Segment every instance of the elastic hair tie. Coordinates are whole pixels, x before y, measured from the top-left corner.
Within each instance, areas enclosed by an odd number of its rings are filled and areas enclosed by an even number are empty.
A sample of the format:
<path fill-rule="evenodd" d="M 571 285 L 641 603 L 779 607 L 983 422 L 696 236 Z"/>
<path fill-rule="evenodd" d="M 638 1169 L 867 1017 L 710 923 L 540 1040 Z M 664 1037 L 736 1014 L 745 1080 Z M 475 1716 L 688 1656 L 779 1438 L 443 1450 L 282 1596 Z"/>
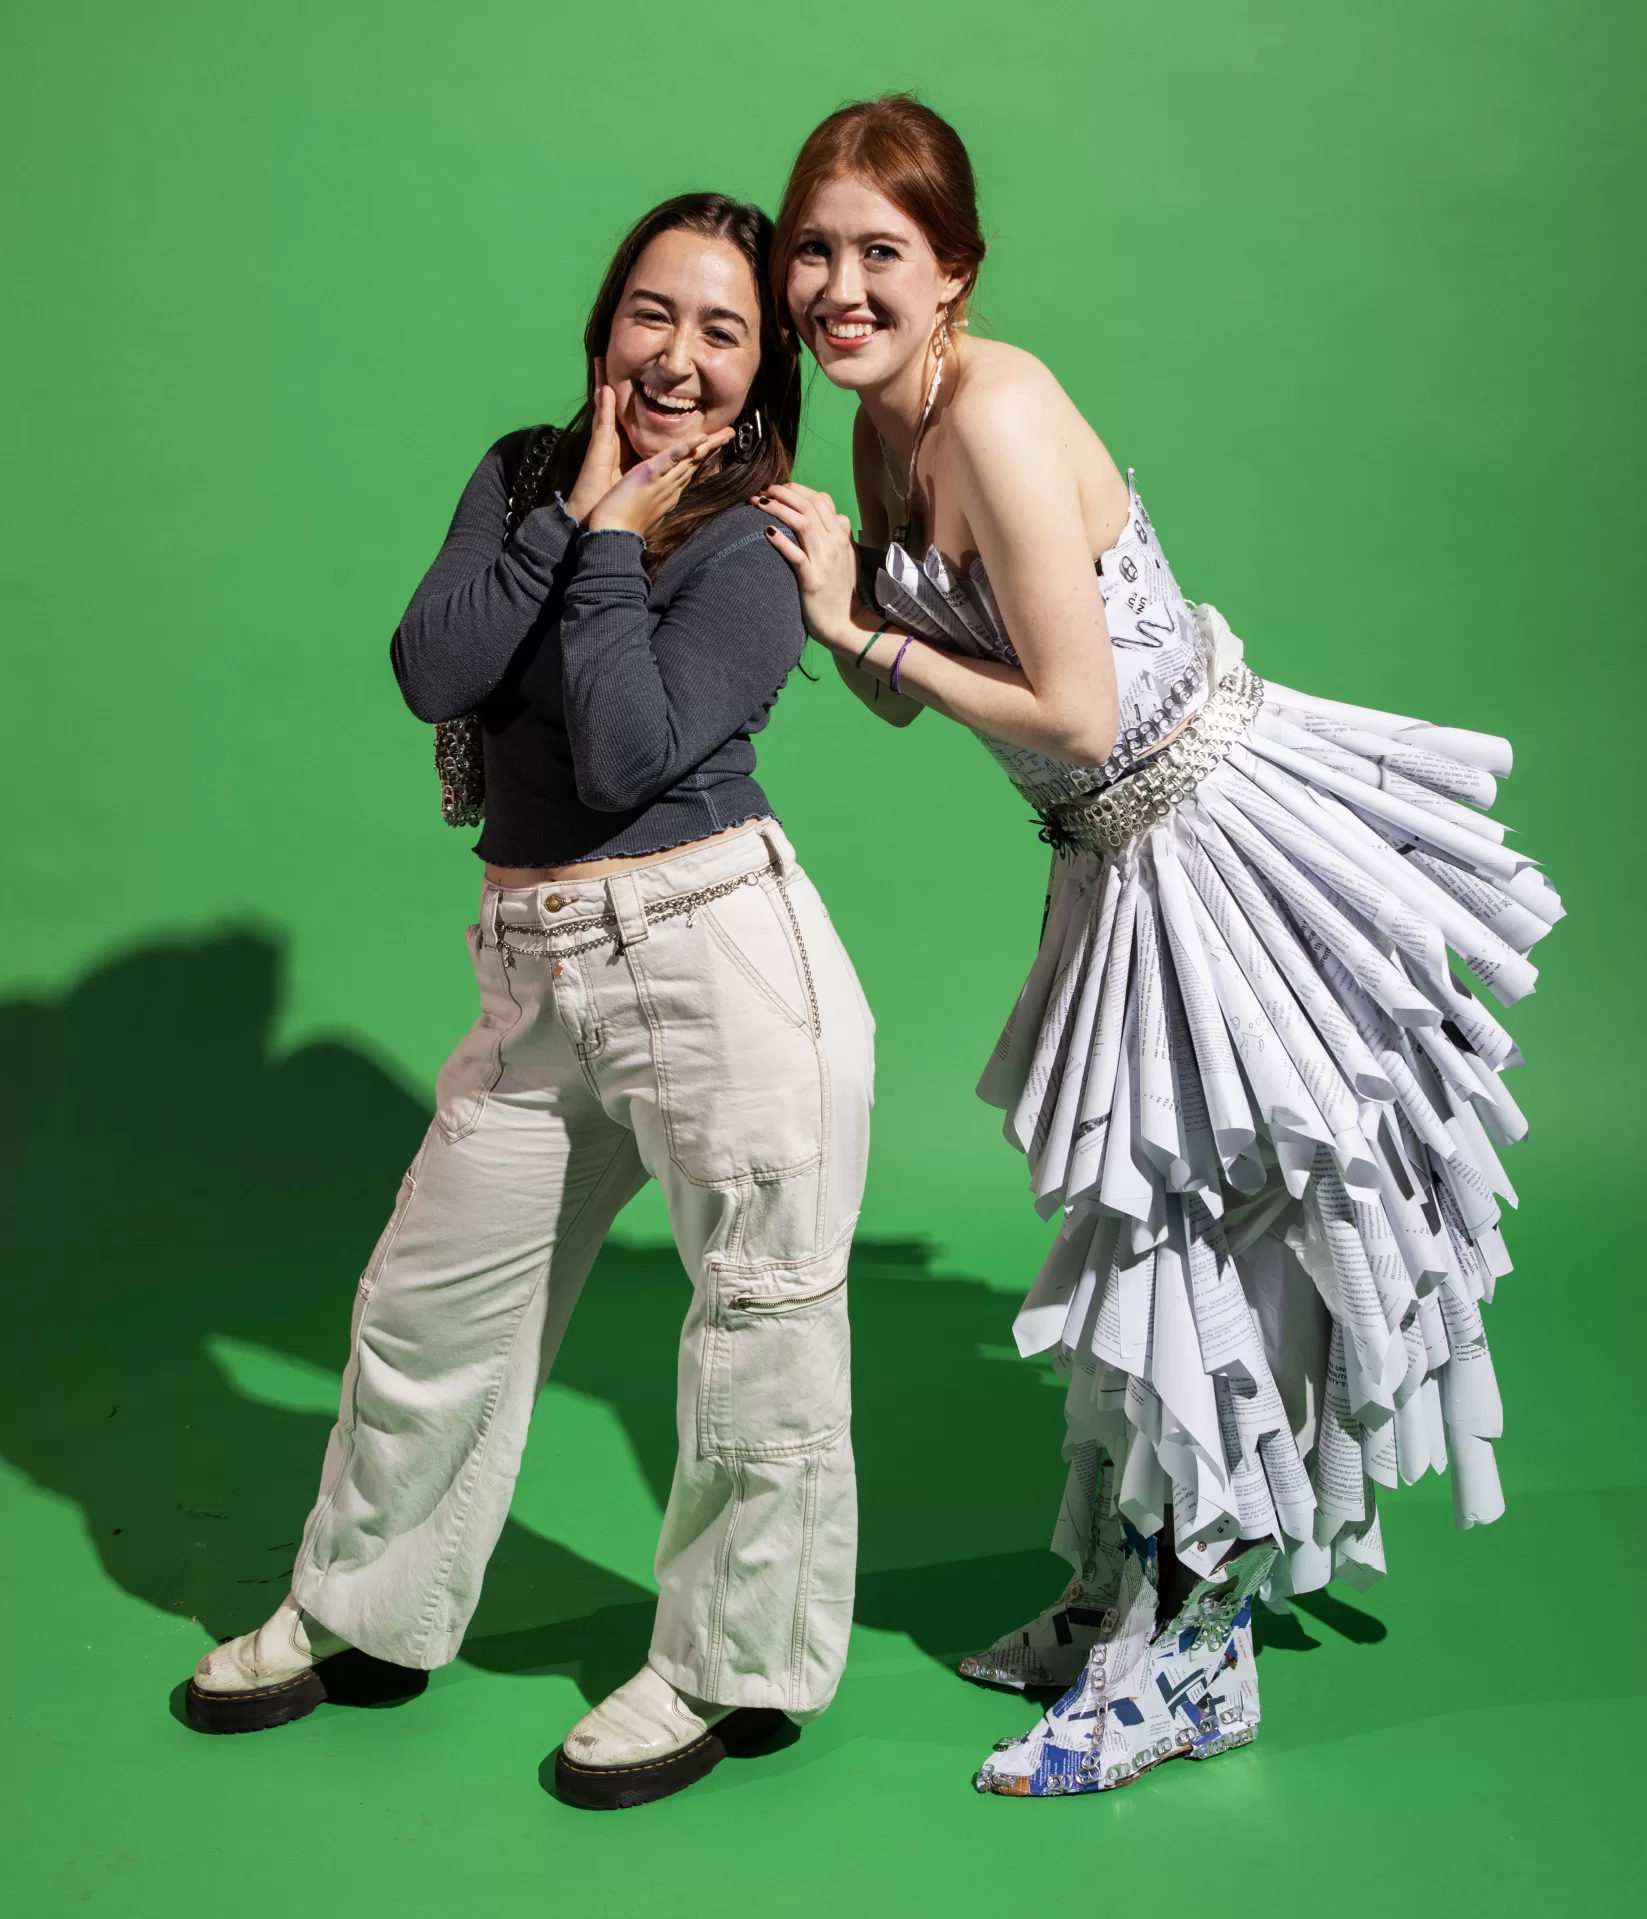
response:
<path fill-rule="evenodd" d="M 907 636 L 900 647 L 892 667 L 888 682 L 893 693 L 901 693 L 900 672 L 904 656 L 913 641 L 913 636 Z"/>
<path fill-rule="evenodd" d="M 884 633 L 890 623 L 890 619 L 884 619 L 881 624 L 870 637 L 858 656 L 854 664 L 856 670 L 861 670 L 865 659 L 878 638 Z"/>

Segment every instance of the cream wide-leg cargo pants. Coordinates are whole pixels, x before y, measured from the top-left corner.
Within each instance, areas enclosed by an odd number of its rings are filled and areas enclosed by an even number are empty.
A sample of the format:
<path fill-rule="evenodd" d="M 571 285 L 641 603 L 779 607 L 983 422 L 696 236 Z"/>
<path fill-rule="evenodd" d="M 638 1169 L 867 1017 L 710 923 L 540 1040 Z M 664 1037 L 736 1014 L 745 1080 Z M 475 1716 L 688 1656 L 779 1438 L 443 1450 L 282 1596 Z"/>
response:
<path fill-rule="evenodd" d="M 728 839 L 607 879 L 483 891 L 481 924 L 469 930 L 482 1014 L 439 1076 L 436 1115 L 359 1286 L 341 1405 L 293 1577 L 298 1603 L 357 1648 L 399 1665 L 430 1669 L 455 1658 L 508 1510 L 532 1412 L 589 1269 L 618 1211 L 651 1175 L 659 1180 L 693 1291 L 679 1346 L 677 1466 L 655 1561 L 660 1591 L 650 1663 L 678 1689 L 714 1703 L 815 1712 L 832 1697 L 846 1656 L 857 1548 L 845 1273 L 866 1170 L 874 1026 L 848 957 L 782 832 L 766 821 Z"/>

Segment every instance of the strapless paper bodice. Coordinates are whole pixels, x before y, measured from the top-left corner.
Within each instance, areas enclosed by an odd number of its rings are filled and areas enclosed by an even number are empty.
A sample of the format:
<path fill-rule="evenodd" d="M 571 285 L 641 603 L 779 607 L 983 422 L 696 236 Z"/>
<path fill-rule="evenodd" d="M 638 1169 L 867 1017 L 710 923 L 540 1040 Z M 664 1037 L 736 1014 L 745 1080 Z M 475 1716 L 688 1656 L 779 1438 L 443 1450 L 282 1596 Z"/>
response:
<path fill-rule="evenodd" d="M 1204 702 L 1208 688 L 1208 667 L 1199 626 L 1173 575 L 1129 471 L 1129 514 L 1121 536 L 1097 561 L 1117 677 L 1120 724 L 1116 748 L 1102 768 L 1078 768 L 980 733 L 979 737 L 1021 793 L 1038 807 L 1082 797 L 1117 779 Z M 921 563 L 896 542 L 886 549 L 874 578 L 878 608 L 922 638 L 956 652 L 1018 665 L 981 557 L 962 570 L 932 546 Z"/>

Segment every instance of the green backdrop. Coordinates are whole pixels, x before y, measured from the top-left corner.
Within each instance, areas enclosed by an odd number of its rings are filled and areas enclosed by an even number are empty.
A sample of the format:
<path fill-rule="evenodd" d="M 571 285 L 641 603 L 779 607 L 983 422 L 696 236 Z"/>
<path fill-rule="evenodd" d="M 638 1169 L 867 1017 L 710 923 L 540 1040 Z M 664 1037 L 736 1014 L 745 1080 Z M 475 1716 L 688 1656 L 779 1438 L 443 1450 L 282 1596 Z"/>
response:
<path fill-rule="evenodd" d="M 1623 1424 L 1637 1393 L 1639 782 L 1628 734 L 1639 713 L 1641 11 L 1612 0 L 1396 0 L 1377 8 L 1227 0 L 693 9 L 307 0 L 275 10 L 71 0 L 12 19 L 4 68 L 8 370 L 3 515 L 8 816 L 0 1003 L 5 1185 L 3 1795 L 15 1825 L 4 1874 L 25 1912 L 473 1911 L 874 1913 L 1244 1894 L 1356 1912 L 1574 1909 L 1631 1884 L 1616 1822 L 1641 1793 L 1633 1639 L 1647 1501 Z M 774 200 L 799 138 L 841 99 L 911 84 L 960 126 L 980 169 L 991 248 L 980 321 L 1046 358 L 1141 485 L 1185 589 L 1226 612 L 1259 670 L 1290 684 L 1512 735 L 1521 763 L 1501 805 L 1567 897 L 1538 996 L 1514 1011 L 1534 1140 L 1512 1157 L 1524 1202 L 1491 1328 L 1508 1409 L 1505 1521 L 1461 1536 L 1433 1480 L 1387 1502 L 1392 1580 L 1366 1597 L 1332 1591 L 1266 1631 L 1264 1737 L 1248 1752 L 1054 1810 L 973 1796 L 970 1769 L 1027 1708 L 949 1678 L 945 1661 L 1052 1596 L 1058 1394 L 1010 1351 L 1010 1314 L 1045 1244 L 1017 1160 L 970 1088 L 1031 956 L 1046 868 L 1023 806 L 958 728 L 875 729 L 828 676 L 791 685 L 761 746 L 762 776 L 853 951 L 880 1022 L 878 1131 L 853 1291 L 865 1554 L 854 1656 L 836 1708 L 791 1747 L 615 1825 L 561 1808 L 536 1775 L 566 1726 L 643 1656 L 682 1284 L 655 1201 L 638 1201 L 602 1264 L 542 1408 L 513 1518 L 464 1657 L 396 1716 L 331 1709 L 268 1739 L 200 1740 L 168 1717 L 168 1695 L 214 1636 L 245 1629 L 278 1598 L 334 1401 L 351 1291 L 473 993 L 463 946 L 478 864 L 437 818 L 428 735 L 398 704 L 386 640 L 479 452 L 506 428 L 570 410 L 584 309 L 616 236 L 645 205 L 692 186 Z M 801 475 L 847 496 L 847 409 L 821 381 L 810 394 Z"/>

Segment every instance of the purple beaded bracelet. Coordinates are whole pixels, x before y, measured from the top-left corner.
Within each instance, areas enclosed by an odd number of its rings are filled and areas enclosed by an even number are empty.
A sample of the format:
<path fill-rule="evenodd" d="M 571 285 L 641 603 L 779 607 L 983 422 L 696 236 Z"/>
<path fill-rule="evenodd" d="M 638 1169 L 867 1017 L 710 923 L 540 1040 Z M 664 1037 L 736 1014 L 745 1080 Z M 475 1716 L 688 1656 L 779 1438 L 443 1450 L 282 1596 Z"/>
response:
<path fill-rule="evenodd" d="M 901 693 L 900 674 L 902 660 L 913 640 L 913 636 L 905 636 L 892 666 L 889 678 L 890 689 L 895 693 Z"/>

